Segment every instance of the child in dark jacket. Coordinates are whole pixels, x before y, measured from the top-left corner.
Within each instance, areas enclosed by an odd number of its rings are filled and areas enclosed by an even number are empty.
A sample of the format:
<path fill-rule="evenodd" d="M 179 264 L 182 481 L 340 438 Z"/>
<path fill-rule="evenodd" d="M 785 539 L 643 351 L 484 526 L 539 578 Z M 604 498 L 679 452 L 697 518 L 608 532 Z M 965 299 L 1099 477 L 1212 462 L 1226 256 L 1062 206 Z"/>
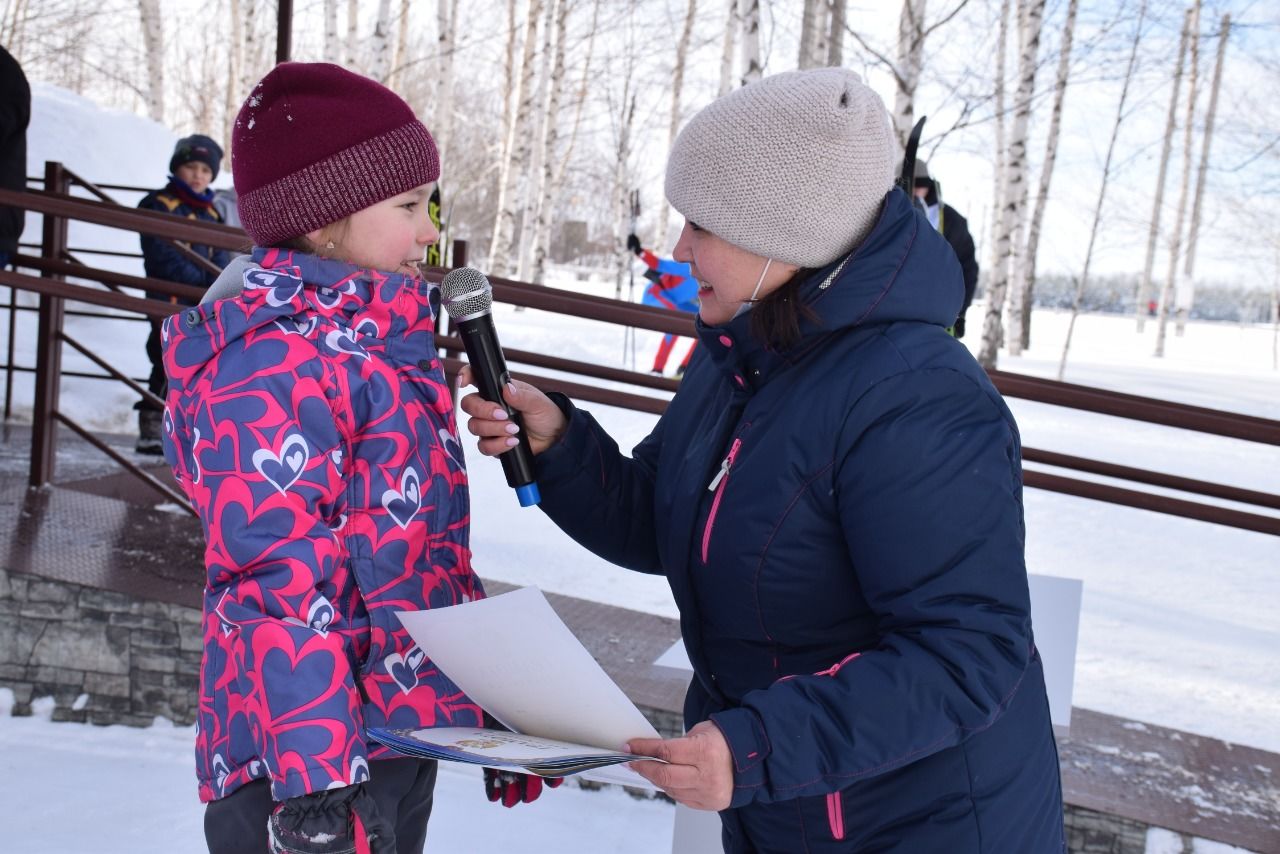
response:
<path fill-rule="evenodd" d="M 138 204 L 139 209 L 157 211 L 204 222 L 223 223 L 223 218 L 214 203 L 214 193 L 208 186 L 217 178 L 223 153 L 220 147 L 209 137 L 197 134 L 178 140 L 169 164 L 171 174 L 165 187 L 147 194 Z M 140 238 L 147 277 L 204 288 L 212 284 L 219 274 L 194 260 L 175 243 L 143 233 Z M 158 455 L 162 453 L 162 408 L 144 399 L 134 406 L 139 411 L 139 436 L 135 450 L 141 454 Z M 145 350 L 152 365 L 148 386 L 150 392 L 163 400 L 165 396 L 165 379 L 160 340 L 160 322 L 153 319 Z M 207 260 L 221 270 L 231 258 L 229 251 L 202 245 L 188 245 L 183 242 L 182 247 Z M 164 293 L 148 291 L 149 298 L 170 302 L 176 306 L 192 304 Z"/>
<path fill-rule="evenodd" d="M 700 111 L 681 131 L 667 160 L 666 195 L 687 222 L 673 253 L 700 282 L 699 353 L 655 429 L 626 456 L 593 418 L 567 399 L 515 381 L 506 389 L 504 406 L 522 413 L 545 511 L 565 532 L 598 555 L 631 569 L 666 575 L 680 612 L 682 633 L 695 672 L 684 705 L 686 737 L 631 741 L 629 749 L 670 763 L 636 762 L 635 769 L 687 807 L 719 811 L 724 849 L 735 854 L 868 853 L 1059 854 L 1065 850 L 1061 785 L 1041 665 L 1032 630 L 1024 553 L 1019 433 L 1011 415 L 979 364 L 948 331 L 965 296 L 956 254 L 893 184 L 897 155 L 888 115 L 878 96 L 846 69 L 825 68 L 774 75 L 734 91 Z M 472 393 L 459 402 L 484 454 L 508 450 L 507 412 Z"/>
<path fill-rule="evenodd" d="M 378 83 L 329 64 L 278 64 L 255 88 L 236 118 L 234 174 L 242 225 L 255 243 L 251 264 L 237 263 L 239 294 L 206 301 L 166 320 L 164 357 L 169 380 L 165 455 L 204 525 L 207 573 L 196 763 L 209 848 L 218 853 L 269 849 L 280 854 L 338 851 L 421 852 L 437 773 L 434 761 L 398 757 L 366 736 L 367 727 L 483 726 L 483 711 L 443 675 L 398 622 L 397 611 L 456 605 L 485 596 L 471 563 L 467 480 L 449 389 L 433 341 L 439 289 L 419 276 L 416 264 L 439 235 L 428 216 L 428 200 L 440 166 L 434 139 L 402 99 Z M 509 804 L 539 796 L 541 779 L 488 775 L 485 791 Z"/>

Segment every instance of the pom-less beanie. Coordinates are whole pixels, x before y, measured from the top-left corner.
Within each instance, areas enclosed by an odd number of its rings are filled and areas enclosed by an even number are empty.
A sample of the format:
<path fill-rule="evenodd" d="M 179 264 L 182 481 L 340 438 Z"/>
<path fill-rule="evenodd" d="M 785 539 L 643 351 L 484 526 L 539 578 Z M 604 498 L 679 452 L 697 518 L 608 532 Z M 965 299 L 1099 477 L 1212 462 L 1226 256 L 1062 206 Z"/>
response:
<path fill-rule="evenodd" d="M 852 72 L 838 67 L 775 74 L 727 94 L 701 110 L 678 135 L 668 159 L 664 191 L 669 201 L 687 220 L 752 253 L 804 267 L 822 267 L 852 250 L 875 226 L 885 195 L 893 186 L 896 152 L 889 119 L 881 99 Z"/>
<path fill-rule="evenodd" d="M 212 179 L 216 179 L 219 173 L 223 152 L 220 146 L 208 136 L 197 134 L 180 139 L 176 144 L 169 166 L 170 173 L 175 173 L 180 166 L 193 162 L 201 162 L 207 165 L 212 173 Z"/>
<path fill-rule="evenodd" d="M 405 101 L 381 84 L 329 63 L 283 63 L 272 69 L 254 88 L 237 116 L 232 142 L 233 176 L 243 228 L 258 246 L 271 246 L 329 225 L 381 201 L 438 179 L 439 157 L 433 138 Z"/>

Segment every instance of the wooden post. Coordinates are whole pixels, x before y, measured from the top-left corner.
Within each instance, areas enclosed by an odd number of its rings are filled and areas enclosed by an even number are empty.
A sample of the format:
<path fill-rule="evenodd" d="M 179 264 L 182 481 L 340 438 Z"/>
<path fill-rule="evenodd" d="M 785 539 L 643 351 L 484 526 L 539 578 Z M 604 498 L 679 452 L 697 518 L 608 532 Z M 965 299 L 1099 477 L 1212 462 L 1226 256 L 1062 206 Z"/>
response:
<path fill-rule="evenodd" d="M 61 337 L 64 313 L 64 299 L 49 295 L 41 295 L 39 301 L 36 353 L 34 404 L 32 422 L 32 444 L 29 482 L 30 486 L 39 486 L 52 481 L 56 459 L 57 421 L 61 368 Z M 66 218 L 43 214 L 42 255 L 46 259 L 61 260 L 67 248 L 68 223 Z M 66 194 L 69 182 L 60 163 L 49 161 L 46 165 L 44 186 L 47 192 Z M 58 274 L 44 273 L 44 277 L 56 279 L 66 278 Z"/>
<path fill-rule="evenodd" d="M 292 0 L 278 0 L 277 7 L 277 37 L 276 60 L 277 64 L 290 61 L 291 48 Z"/>

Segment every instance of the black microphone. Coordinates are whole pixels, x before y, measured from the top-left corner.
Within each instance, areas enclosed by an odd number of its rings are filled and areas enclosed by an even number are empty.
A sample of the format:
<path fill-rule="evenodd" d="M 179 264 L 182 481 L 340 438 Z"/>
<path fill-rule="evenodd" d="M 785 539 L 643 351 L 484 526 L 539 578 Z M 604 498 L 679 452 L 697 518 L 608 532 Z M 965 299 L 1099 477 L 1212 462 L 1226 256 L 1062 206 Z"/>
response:
<path fill-rule="evenodd" d="M 482 397 L 503 406 L 508 412 L 512 421 L 521 428 L 517 434 L 518 444 L 499 456 L 509 486 L 515 489 L 520 505 L 527 507 L 540 503 L 540 493 L 535 481 L 533 455 L 520 415 L 505 403 L 501 390 L 511 380 L 492 319 L 492 288 L 486 277 L 476 269 L 465 267 L 453 270 L 444 276 L 441 285 L 443 303 L 463 342 L 477 387 Z"/>

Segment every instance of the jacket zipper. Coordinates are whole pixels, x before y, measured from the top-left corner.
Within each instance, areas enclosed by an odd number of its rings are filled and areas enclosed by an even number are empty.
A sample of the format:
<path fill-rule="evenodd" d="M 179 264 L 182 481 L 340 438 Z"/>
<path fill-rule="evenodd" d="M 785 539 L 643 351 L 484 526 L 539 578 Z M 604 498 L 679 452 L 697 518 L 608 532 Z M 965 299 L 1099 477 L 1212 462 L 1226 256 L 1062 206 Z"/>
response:
<path fill-rule="evenodd" d="M 712 506 L 705 527 L 702 541 L 701 556 L 703 564 L 707 564 L 710 539 L 720 503 L 727 484 L 729 472 L 738 453 L 742 442 L 741 438 L 735 438 L 726 457 L 722 462 L 719 470 L 708 486 L 708 490 L 715 493 Z"/>
<path fill-rule="evenodd" d="M 832 835 L 835 840 L 843 840 L 844 836 L 843 808 L 840 793 L 836 792 L 826 795 L 829 824 Z"/>

